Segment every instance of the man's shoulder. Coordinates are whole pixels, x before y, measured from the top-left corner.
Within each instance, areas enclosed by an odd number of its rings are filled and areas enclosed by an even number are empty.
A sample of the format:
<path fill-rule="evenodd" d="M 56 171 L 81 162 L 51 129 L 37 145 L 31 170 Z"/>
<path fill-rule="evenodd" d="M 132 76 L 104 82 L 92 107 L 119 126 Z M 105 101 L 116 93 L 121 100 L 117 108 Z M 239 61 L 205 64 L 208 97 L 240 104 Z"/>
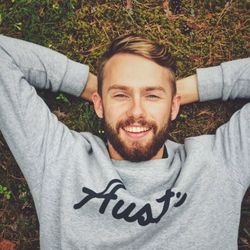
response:
<path fill-rule="evenodd" d="M 79 132 L 73 131 L 74 135 L 80 138 L 85 140 L 91 147 L 99 147 L 107 149 L 106 148 L 106 144 L 104 140 L 98 136 L 94 134 L 91 132 Z"/>

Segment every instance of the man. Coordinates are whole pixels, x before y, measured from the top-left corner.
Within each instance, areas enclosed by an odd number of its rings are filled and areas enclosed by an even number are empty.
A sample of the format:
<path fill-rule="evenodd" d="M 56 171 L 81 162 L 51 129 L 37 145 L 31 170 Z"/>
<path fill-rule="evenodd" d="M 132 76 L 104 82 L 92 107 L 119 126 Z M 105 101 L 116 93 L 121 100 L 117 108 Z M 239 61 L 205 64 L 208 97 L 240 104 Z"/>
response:
<path fill-rule="evenodd" d="M 88 67 L 72 61 L 57 52 L 26 42 L 2 36 L 0 38 L 0 128 L 28 183 L 34 200 L 39 220 L 41 249 L 216 249 L 237 249 L 237 241 L 241 202 L 250 181 L 249 153 L 250 143 L 250 104 L 246 105 L 232 117 L 230 121 L 218 129 L 215 135 L 206 135 L 187 139 L 183 145 L 175 143 L 166 139 L 170 122 L 176 118 L 182 97 L 184 103 L 222 98 L 250 98 L 250 89 L 249 58 L 230 62 L 211 68 L 197 70 L 197 75 L 179 81 L 176 92 L 174 72 L 175 66 L 165 47 L 140 37 L 127 35 L 117 39 L 111 44 L 102 61 L 98 74 L 98 91 L 96 92 L 95 77 L 88 73 Z M 99 138 L 87 132 L 79 133 L 70 130 L 58 121 L 35 91 L 34 87 L 66 92 L 89 100 L 93 99 L 95 110 L 98 116 L 103 119 L 107 141 L 107 145 Z"/>

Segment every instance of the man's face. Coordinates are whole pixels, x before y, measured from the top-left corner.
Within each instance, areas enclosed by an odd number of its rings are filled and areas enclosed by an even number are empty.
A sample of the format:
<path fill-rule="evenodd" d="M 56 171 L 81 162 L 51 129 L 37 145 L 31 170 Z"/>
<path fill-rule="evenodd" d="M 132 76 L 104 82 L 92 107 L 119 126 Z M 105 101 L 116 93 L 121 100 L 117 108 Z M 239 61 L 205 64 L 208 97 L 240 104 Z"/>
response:
<path fill-rule="evenodd" d="M 131 161 L 142 161 L 161 158 L 163 153 L 163 145 L 167 136 L 169 124 L 171 120 L 175 119 L 178 112 L 180 100 L 179 96 L 172 97 L 170 84 L 171 74 L 168 70 L 152 61 L 140 56 L 122 53 L 114 56 L 106 63 L 104 70 L 102 98 L 96 93 L 92 96 L 97 115 L 104 120 L 104 127 L 108 142 L 108 147 L 111 158 L 119 160 L 123 159 Z"/>

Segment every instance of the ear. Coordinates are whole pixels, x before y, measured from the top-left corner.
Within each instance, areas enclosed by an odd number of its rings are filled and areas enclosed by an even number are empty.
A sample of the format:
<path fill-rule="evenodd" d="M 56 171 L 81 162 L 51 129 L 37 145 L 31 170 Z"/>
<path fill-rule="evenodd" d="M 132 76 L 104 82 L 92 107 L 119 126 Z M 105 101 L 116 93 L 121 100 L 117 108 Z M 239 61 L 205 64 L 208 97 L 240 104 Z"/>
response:
<path fill-rule="evenodd" d="M 178 114 L 180 106 L 181 100 L 181 96 L 179 95 L 175 95 L 173 98 L 172 102 L 171 115 L 171 119 L 172 121 L 175 120 Z"/>
<path fill-rule="evenodd" d="M 94 106 L 95 111 L 97 115 L 99 118 L 103 118 L 103 110 L 102 99 L 98 93 L 96 92 L 95 91 L 92 95 L 92 99 Z"/>

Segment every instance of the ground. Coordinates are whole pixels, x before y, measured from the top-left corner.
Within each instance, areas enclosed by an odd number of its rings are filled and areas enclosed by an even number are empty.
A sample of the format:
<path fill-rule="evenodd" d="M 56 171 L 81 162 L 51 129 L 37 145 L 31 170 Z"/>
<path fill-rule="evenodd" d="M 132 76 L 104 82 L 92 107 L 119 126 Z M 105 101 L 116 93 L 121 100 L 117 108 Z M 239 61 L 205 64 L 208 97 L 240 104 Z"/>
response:
<path fill-rule="evenodd" d="M 98 59 L 111 39 L 119 34 L 130 33 L 142 33 L 149 37 L 167 45 L 177 61 L 177 77 L 180 78 L 194 73 L 196 68 L 217 65 L 221 62 L 249 56 L 249 0 L 237 1 L 215 0 L 193 1 L 157 1 L 153 0 L 115 1 L 102 0 L 98 1 L 90 0 L 83 1 L 77 0 L 66 1 L 54 0 L 43 0 L 39 1 L 25 0 L 7 0 L 0 2 L 0 33 L 34 42 L 61 52 L 72 59 L 89 65 L 92 72 L 96 73 Z M 31 250 L 39 249 L 39 228 L 33 202 L 27 185 L 3 138 L 0 133 L 0 249 L 14 249 Z M 237 101 L 223 102 L 219 101 L 193 104 L 183 106 L 170 134 L 171 139 L 181 143 L 186 137 L 214 133 L 219 126 L 229 120 L 232 114 L 246 103 L 246 99 Z M 55 115 L 72 129 L 79 131 L 90 131 L 101 136 L 103 135 L 101 126 L 94 113 L 91 105 L 67 94 L 39 91 L 39 95 L 43 98 Z M 250 249 L 250 189 L 245 196 L 242 206 L 238 245 L 240 249 Z"/>

